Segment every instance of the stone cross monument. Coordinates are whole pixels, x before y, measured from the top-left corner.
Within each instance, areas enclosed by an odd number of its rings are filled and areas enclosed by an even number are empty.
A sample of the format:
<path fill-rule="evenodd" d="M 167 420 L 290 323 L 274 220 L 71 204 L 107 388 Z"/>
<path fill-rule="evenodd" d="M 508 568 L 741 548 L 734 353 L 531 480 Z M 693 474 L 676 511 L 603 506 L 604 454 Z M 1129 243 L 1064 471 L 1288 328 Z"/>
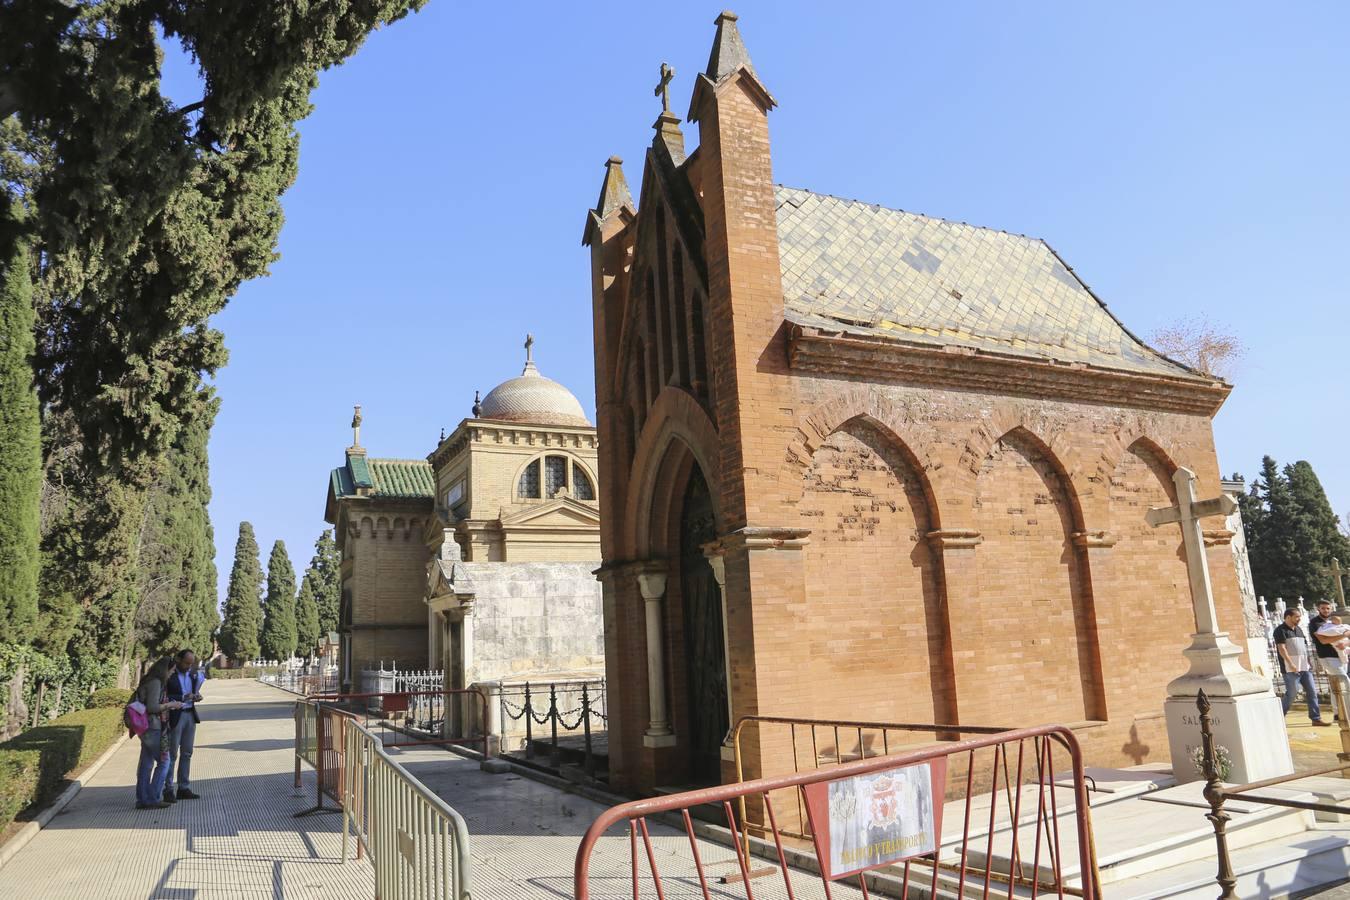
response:
<path fill-rule="evenodd" d="M 1342 579 L 1346 574 L 1350 574 L 1350 570 L 1346 570 L 1342 568 L 1337 558 L 1333 557 L 1330 566 L 1322 571 L 1334 580 L 1338 611 L 1346 609 L 1345 593 Z"/>
<path fill-rule="evenodd" d="M 1181 466 L 1173 476 L 1178 503 L 1173 507 L 1149 509 L 1145 519 L 1154 527 L 1179 523 L 1182 532 L 1196 630 L 1184 654 L 1189 664 L 1188 672 L 1169 683 L 1165 714 L 1174 776 L 1182 783 L 1203 778 L 1192 757 L 1201 740 L 1195 699 L 1202 688 L 1213 703 L 1211 717 L 1216 744 L 1225 749 L 1233 765 L 1225 781 L 1244 783 L 1292 773 L 1293 767 L 1281 706 L 1266 680 L 1242 668 L 1238 660 L 1241 651 L 1218 626 L 1200 518 L 1231 513 L 1236 502 L 1226 496 L 1197 501 L 1195 492 L 1196 474 Z"/>

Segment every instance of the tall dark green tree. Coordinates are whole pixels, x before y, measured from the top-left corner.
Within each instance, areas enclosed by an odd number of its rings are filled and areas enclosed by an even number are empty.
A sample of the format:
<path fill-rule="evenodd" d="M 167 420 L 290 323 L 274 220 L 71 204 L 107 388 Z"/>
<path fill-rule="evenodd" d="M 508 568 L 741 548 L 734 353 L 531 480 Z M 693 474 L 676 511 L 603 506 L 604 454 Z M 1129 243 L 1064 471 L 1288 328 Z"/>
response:
<path fill-rule="evenodd" d="M 337 631 L 339 623 L 341 590 L 341 557 L 331 529 L 325 529 L 316 541 L 315 554 L 311 561 L 310 569 L 313 573 L 313 588 L 318 609 L 321 635 Z"/>
<path fill-rule="evenodd" d="M 218 624 L 213 534 L 208 511 L 210 496 L 207 445 L 218 402 L 207 389 L 199 397 L 204 409 L 180 431 L 169 452 L 160 460 L 160 474 L 148 495 L 144 524 L 139 543 L 139 606 L 136 617 L 137 634 L 144 658 L 152 658 L 190 647 L 201 654 L 209 650 L 211 634 Z"/>
<path fill-rule="evenodd" d="M 260 633 L 262 622 L 261 592 L 263 579 L 259 557 L 259 550 L 253 528 L 249 522 L 241 522 L 228 588 L 220 634 L 221 647 L 226 656 L 239 660 L 256 659 L 260 652 Z"/>
<path fill-rule="evenodd" d="M 320 3 L 280 0 L 261 5 L 170 0 L 9 0 L 0 3 L 0 210 L 19 205 L 18 230 L 0 243 L 0 284 L 10 269 L 14 239 L 29 246 L 37 340 L 31 376 L 43 404 L 42 587 L 35 641 L 100 660 L 130 657 L 142 582 L 137 568 L 150 491 L 161 474 L 155 461 L 170 449 L 196 413 L 203 379 L 226 361 L 222 337 L 206 324 L 246 280 L 266 274 L 283 220 L 280 199 L 298 173 L 298 121 L 308 115 L 318 73 L 351 57 L 371 31 L 420 7 L 425 0 Z M 204 88 L 200 100 L 177 106 L 161 90 L 164 38 L 183 47 Z"/>
<path fill-rule="evenodd" d="M 1281 597 L 1292 604 L 1300 595 L 1297 571 L 1299 554 L 1294 537 L 1298 512 L 1285 477 L 1274 459 L 1267 455 L 1263 460 L 1261 474 L 1253 481 L 1248 506 L 1260 507 L 1260 513 L 1252 518 L 1257 527 L 1248 531 L 1249 553 L 1256 593 L 1272 601 Z"/>
<path fill-rule="evenodd" d="M 1337 599 L 1332 579 L 1326 572 L 1333 557 L 1340 559 L 1344 566 L 1350 559 L 1350 544 L 1341 533 L 1339 519 L 1334 513 L 1319 480 L 1312 467 L 1307 461 L 1298 461 L 1285 467 L 1284 474 L 1292 500 L 1298 512 L 1295 522 L 1294 541 L 1300 552 L 1299 580 L 1301 594 L 1309 599 Z"/>
<path fill-rule="evenodd" d="M 304 575 L 296 602 L 296 618 L 298 642 L 297 653 L 301 656 L 308 657 L 314 653 L 320 639 L 319 615 L 313 588 L 313 571 L 309 570 Z"/>
<path fill-rule="evenodd" d="M 7 254 L 0 262 L 0 634 L 12 636 L 30 631 L 38 616 L 38 579 L 40 567 L 40 495 L 43 483 L 39 405 L 33 377 L 34 315 L 29 258 L 25 244 L 16 237 L 10 207 L 0 196 L 0 254 Z"/>
<path fill-rule="evenodd" d="M 261 643 L 263 657 L 279 660 L 289 659 L 296 651 L 298 640 L 296 618 L 296 586 L 294 569 L 287 555 L 283 540 L 276 540 L 268 562 L 267 587 Z"/>

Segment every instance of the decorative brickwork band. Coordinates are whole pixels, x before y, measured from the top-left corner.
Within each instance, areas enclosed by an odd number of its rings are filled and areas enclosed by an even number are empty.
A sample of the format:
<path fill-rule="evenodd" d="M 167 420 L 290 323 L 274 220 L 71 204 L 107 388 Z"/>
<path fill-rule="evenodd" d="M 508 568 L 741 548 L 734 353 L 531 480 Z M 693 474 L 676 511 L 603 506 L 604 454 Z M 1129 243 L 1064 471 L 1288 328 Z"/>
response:
<path fill-rule="evenodd" d="M 743 546 L 747 550 L 800 550 L 808 544 L 811 530 L 793 527 L 746 526 L 703 546 L 704 554 L 710 557 L 720 556 Z"/>
<path fill-rule="evenodd" d="M 1230 544 L 1235 535 L 1234 531 L 1226 529 L 1215 529 L 1202 531 L 1203 542 L 1206 547 L 1215 546 L 1226 546 Z"/>

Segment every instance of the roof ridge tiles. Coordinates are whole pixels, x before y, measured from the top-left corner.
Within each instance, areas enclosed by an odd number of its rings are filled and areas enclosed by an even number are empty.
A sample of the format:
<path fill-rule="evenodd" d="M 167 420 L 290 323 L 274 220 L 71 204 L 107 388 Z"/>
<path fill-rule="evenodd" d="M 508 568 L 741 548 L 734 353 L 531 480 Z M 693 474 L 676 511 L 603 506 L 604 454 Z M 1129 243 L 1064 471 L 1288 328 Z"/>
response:
<path fill-rule="evenodd" d="M 863 205 L 878 210 L 920 217 L 928 220 L 967 227 L 1022 238 L 1027 240 L 1044 242 L 1043 238 L 1030 234 L 989 226 L 980 225 L 914 210 L 910 210 L 855 198 L 846 197 L 780 183 L 775 183 L 774 187 L 790 191 L 797 191 L 815 196 L 847 203 Z"/>

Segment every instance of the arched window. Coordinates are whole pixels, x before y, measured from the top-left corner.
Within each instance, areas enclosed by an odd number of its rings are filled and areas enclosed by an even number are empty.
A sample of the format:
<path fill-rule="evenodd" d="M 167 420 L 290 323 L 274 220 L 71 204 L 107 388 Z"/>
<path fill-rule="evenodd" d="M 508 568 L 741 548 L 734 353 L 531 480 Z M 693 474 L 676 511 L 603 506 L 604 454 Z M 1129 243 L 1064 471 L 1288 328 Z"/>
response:
<path fill-rule="evenodd" d="M 525 468 L 521 474 L 518 489 L 520 496 L 524 498 L 540 498 L 540 482 L 538 461 L 534 461 Z"/>
<path fill-rule="evenodd" d="M 549 454 L 533 460 L 521 471 L 517 489 L 520 499 L 552 499 L 564 490 L 576 499 L 593 502 L 596 498 L 594 485 L 591 478 L 580 464 L 566 456 L 555 454 Z"/>
<path fill-rule="evenodd" d="M 594 488 L 589 477 L 579 464 L 573 463 L 572 469 L 573 485 L 572 492 L 577 499 L 585 501 L 595 501 L 595 495 Z"/>

